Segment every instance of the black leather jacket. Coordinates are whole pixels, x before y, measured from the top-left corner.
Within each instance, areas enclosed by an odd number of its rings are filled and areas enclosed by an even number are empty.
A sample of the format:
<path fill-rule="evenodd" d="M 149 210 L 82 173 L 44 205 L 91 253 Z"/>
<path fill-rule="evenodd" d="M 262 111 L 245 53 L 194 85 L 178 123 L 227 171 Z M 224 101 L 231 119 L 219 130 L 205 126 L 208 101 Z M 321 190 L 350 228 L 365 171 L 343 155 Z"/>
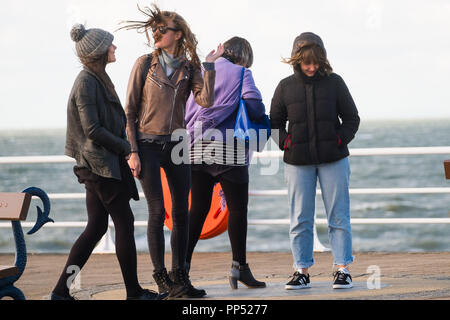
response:
<path fill-rule="evenodd" d="M 124 157 L 130 153 L 130 145 L 126 139 L 126 117 L 120 101 L 109 92 L 101 80 L 85 66 L 76 79 L 69 97 L 67 112 L 67 125 L 65 155 L 76 159 L 78 166 L 87 168 L 99 176 L 121 180 L 119 157 Z"/>

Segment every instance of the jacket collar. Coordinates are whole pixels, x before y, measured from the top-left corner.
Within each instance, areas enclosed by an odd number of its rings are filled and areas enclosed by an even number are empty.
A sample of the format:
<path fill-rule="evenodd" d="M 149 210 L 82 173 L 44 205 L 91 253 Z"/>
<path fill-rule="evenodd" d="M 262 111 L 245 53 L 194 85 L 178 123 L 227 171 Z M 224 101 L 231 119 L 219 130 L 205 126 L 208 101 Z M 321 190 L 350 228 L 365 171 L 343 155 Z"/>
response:
<path fill-rule="evenodd" d="M 306 84 L 312 84 L 320 80 L 325 77 L 323 76 L 318 72 L 317 71 L 313 77 L 309 77 L 302 72 L 300 68 L 294 68 L 294 73 L 297 79 Z"/>
<path fill-rule="evenodd" d="M 160 81 L 174 88 L 176 88 L 179 82 L 184 79 L 188 77 L 189 73 L 189 61 L 186 60 L 177 70 L 175 70 L 170 80 L 169 78 L 168 78 L 161 64 L 160 63 L 157 55 L 153 54 L 151 63 L 149 71 L 153 77 L 157 77 Z"/>

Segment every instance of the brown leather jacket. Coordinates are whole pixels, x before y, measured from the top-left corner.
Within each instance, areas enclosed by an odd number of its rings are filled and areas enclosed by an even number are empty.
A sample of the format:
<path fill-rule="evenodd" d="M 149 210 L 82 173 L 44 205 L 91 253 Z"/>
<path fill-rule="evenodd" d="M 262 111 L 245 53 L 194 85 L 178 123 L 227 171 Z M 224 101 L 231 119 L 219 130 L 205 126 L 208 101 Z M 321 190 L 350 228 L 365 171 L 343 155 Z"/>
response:
<path fill-rule="evenodd" d="M 185 105 L 191 90 L 197 103 L 206 108 L 213 106 L 214 100 L 215 70 L 206 70 L 203 77 L 200 69 L 194 69 L 188 61 L 182 64 L 169 80 L 156 55 L 147 54 L 138 58 L 133 67 L 128 84 L 126 100 L 127 134 L 133 152 L 138 150 L 137 139 L 137 132 L 153 135 L 171 135 L 175 129 L 185 128 Z"/>

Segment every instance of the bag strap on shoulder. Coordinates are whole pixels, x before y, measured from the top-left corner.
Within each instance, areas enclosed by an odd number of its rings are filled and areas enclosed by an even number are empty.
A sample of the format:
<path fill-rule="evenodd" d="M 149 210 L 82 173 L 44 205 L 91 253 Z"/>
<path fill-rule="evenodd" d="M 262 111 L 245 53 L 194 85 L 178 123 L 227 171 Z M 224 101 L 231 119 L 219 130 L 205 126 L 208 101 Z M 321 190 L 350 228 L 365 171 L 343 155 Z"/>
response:
<path fill-rule="evenodd" d="M 242 96 L 242 90 L 244 77 L 245 67 L 243 67 L 241 71 L 240 85 L 239 90 L 239 97 L 241 100 Z"/>
<path fill-rule="evenodd" d="M 147 58 L 145 64 L 146 62 L 146 68 L 147 69 L 143 70 L 143 75 L 142 73 L 143 80 L 145 80 L 150 70 L 151 64 L 152 59 L 153 61 L 153 54 L 151 53 L 147 55 Z"/>

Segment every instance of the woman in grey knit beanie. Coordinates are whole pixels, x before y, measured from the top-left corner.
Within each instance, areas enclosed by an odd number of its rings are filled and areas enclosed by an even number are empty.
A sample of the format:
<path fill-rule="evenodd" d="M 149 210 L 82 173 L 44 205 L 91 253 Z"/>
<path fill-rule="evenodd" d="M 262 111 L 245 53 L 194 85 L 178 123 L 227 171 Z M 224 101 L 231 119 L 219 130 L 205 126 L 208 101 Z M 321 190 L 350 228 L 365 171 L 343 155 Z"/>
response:
<path fill-rule="evenodd" d="M 109 215 L 115 226 L 116 253 L 124 281 L 127 300 L 159 300 L 166 296 L 141 287 L 137 275 L 137 260 L 134 233 L 134 216 L 129 203 L 130 199 L 138 200 L 139 196 L 133 176 L 127 162 L 131 149 L 126 137 L 126 116 L 110 79 L 105 70 L 107 64 L 116 60 L 114 54 L 116 47 L 112 44 L 113 36 L 109 32 L 99 29 L 87 29 L 82 25 L 74 25 L 70 34 L 83 67 L 76 79 L 70 94 L 67 110 L 67 125 L 65 154 L 76 160 L 76 165 L 73 169 L 80 183 L 85 185 L 86 192 L 87 226 L 71 248 L 66 264 L 55 287 L 50 295 L 50 300 L 75 300 L 70 294 L 71 278 L 74 265 L 76 272 L 81 271 L 95 247 L 107 230 Z"/>
<path fill-rule="evenodd" d="M 107 31 L 97 28 L 86 29 L 84 25 L 80 24 L 77 24 L 72 27 L 70 34 L 72 40 L 76 43 L 75 45 L 76 53 L 82 64 L 97 75 L 102 80 L 103 84 L 107 87 L 111 94 L 119 99 L 112 82 L 105 70 L 107 64 L 116 61 L 115 50 L 118 48 L 113 44 L 114 36 Z"/>
<path fill-rule="evenodd" d="M 90 29 L 86 30 L 83 24 L 76 24 L 72 29 L 70 33 L 72 41 L 76 42 L 76 46 L 75 44 L 77 54 L 80 59 L 94 59 L 99 57 L 106 53 L 114 40 L 114 36 L 110 33 L 101 29 L 95 28 Z"/>

